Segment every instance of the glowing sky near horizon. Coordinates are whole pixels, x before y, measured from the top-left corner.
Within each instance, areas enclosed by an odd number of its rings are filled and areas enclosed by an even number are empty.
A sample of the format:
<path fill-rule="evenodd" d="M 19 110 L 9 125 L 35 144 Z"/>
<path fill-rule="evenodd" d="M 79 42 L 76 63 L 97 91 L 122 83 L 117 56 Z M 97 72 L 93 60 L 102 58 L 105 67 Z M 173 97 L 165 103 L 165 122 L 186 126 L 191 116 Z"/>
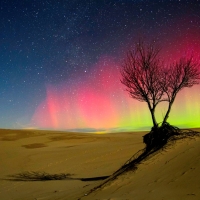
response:
<path fill-rule="evenodd" d="M 74 130 L 81 130 L 87 132 L 102 132 L 132 130 L 148 130 L 152 125 L 151 117 L 149 111 L 145 102 L 140 102 L 129 97 L 120 81 L 120 76 L 117 63 L 113 62 L 110 58 L 102 58 L 95 68 L 96 75 L 88 78 L 87 75 L 83 78 L 83 76 L 81 85 L 71 85 L 67 82 L 64 82 L 58 85 L 47 85 L 46 96 L 45 100 L 40 104 L 33 115 L 32 122 L 45 129 L 60 129 L 65 130 L 69 129 Z M 200 109 L 193 109 L 200 107 L 200 94 L 196 92 L 199 88 L 197 85 L 192 88 L 187 88 L 181 91 L 174 104 L 168 121 L 172 124 L 182 127 L 199 127 L 199 123 Z M 159 105 L 156 111 L 156 116 L 159 123 L 162 119 L 167 107 L 165 103 Z"/>
<path fill-rule="evenodd" d="M 0 128 L 26 128 L 51 129 L 81 131 L 90 132 L 94 131 L 101 132 L 132 130 L 148 130 L 152 125 L 150 114 L 145 103 L 131 99 L 124 90 L 124 86 L 120 82 L 119 68 L 126 53 L 141 36 L 148 42 L 155 39 L 161 49 L 160 56 L 167 63 L 172 62 L 183 55 L 193 54 L 196 59 L 200 59 L 200 1 L 178 0 L 171 1 L 159 0 L 118 0 L 96 1 L 87 0 L 65 1 L 59 1 L 47 0 L 43 1 L 31 0 L 17 2 L 13 0 L 2 0 L 0 7 L 0 22 L 1 35 L 0 39 L 1 49 L 0 61 L 1 65 L 0 82 Z M 171 124 L 181 127 L 200 127 L 200 84 L 191 88 L 187 88 L 179 93 L 172 109 L 169 119 Z M 164 103 L 158 106 L 156 117 L 161 121 L 166 108 Z"/>

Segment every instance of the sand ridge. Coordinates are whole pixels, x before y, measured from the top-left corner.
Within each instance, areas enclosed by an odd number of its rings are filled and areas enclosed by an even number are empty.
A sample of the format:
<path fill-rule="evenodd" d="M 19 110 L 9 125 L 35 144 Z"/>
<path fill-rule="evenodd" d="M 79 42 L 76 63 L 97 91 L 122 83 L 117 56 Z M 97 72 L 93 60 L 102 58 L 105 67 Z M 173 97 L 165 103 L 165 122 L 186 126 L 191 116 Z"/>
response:
<path fill-rule="evenodd" d="M 196 200 L 200 198 L 200 180 L 199 176 L 200 162 L 200 138 L 196 138 L 194 139 L 185 139 L 182 141 L 178 141 L 177 144 L 166 150 L 153 156 L 149 159 L 140 164 L 137 170 L 133 172 L 128 172 L 120 176 L 115 180 L 108 184 L 104 187 L 92 193 L 88 196 L 86 195 L 82 199 L 90 200 L 95 199 L 108 199 L 112 200 L 133 199 L 161 199 L 165 200 L 170 199 L 179 200 L 186 199 L 196 199 Z"/>
<path fill-rule="evenodd" d="M 199 177 L 200 161 L 200 138 L 181 140 L 167 150 L 160 153 L 143 162 L 135 172 L 129 172 L 121 176 L 101 189 L 87 196 L 87 192 L 101 183 L 101 180 L 91 181 L 80 181 L 81 178 L 87 180 L 87 178 L 106 176 L 110 175 L 115 171 L 136 152 L 144 147 L 142 140 L 143 132 L 133 133 L 117 133 L 98 135 L 94 134 L 72 133 L 46 131 L 26 130 L 0 130 L 0 154 L 1 158 L 0 179 L 0 199 L 11 200 L 52 200 L 56 199 L 71 200 L 79 199 L 79 198 L 93 200 L 98 199 L 122 200 L 129 199 L 153 199 L 158 200 L 163 199 L 199 199 L 200 195 L 200 181 Z M 24 172 L 32 172 L 49 174 L 51 175 L 70 174 L 73 179 L 55 180 L 51 181 L 15 180 L 14 176 Z"/>

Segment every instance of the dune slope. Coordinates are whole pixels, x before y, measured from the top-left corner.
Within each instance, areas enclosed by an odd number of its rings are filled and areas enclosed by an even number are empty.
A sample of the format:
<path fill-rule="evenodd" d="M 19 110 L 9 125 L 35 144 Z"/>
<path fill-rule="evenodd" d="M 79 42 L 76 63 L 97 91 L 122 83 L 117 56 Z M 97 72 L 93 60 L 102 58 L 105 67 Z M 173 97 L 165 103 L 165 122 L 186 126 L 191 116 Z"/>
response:
<path fill-rule="evenodd" d="M 105 176 L 112 174 L 115 171 L 128 159 L 136 152 L 144 146 L 142 142 L 142 135 L 145 133 L 117 133 L 100 135 L 84 133 L 70 133 L 50 131 L 22 130 L 0 130 L 0 156 L 1 160 L 0 171 L 0 199 L 7 200 L 51 200 L 62 199 L 73 200 L 77 199 L 86 192 L 99 184 L 102 180 L 94 181 L 82 181 L 78 178 L 89 178 Z M 55 174 L 59 175 L 61 173 L 72 174 L 72 179 L 47 181 L 37 180 L 32 180 L 30 176 L 24 180 L 24 176 L 20 178 L 20 174 L 25 172 L 44 172 L 50 174 Z"/>
<path fill-rule="evenodd" d="M 139 165 L 137 170 L 133 172 L 128 172 L 120 176 L 115 180 L 108 184 L 104 187 L 94 192 L 89 195 L 87 195 L 81 199 L 88 200 L 100 199 L 119 200 L 129 200 L 133 199 L 142 200 L 180 200 L 195 200 L 200 199 L 200 138 L 196 138 L 192 139 L 186 139 L 177 141 L 177 143 L 166 150 L 159 153 L 153 156 L 146 161 Z"/>
<path fill-rule="evenodd" d="M 7 200 L 75 200 L 80 198 L 84 200 L 133 200 L 131 199 L 144 200 L 150 199 L 159 200 L 181 200 L 188 199 L 195 200 L 200 199 L 200 138 L 179 140 L 169 148 L 153 156 L 139 165 L 137 170 L 128 172 L 120 176 L 115 180 L 109 183 L 104 187 L 88 195 L 89 191 L 100 184 L 103 180 L 88 181 L 88 178 L 92 178 L 110 175 L 120 167 L 134 154 L 139 150 L 143 148 L 142 137 L 145 133 L 140 132 L 136 133 L 116 133 L 100 135 L 94 134 L 72 133 L 50 131 L 28 130 L 0 130 L 0 157 L 1 161 L 0 170 L 0 199 Z M 40 174 L 41 172 L 58 175 L 62 173 L 71 174 L 70 179 L 58 180 L 45 180 L 38 179 L 34 180 L 29 177 L 20 177 L 24 172 Z"/>

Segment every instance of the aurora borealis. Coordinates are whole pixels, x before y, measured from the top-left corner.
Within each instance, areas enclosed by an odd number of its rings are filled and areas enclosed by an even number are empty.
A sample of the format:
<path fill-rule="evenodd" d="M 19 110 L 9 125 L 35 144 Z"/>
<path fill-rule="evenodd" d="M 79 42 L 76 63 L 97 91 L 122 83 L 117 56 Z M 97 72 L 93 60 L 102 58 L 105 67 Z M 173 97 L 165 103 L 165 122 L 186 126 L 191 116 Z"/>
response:
<path fill-rule="evenodd" d="M 0 102 L 0 128 L 26 128 L 49 129 L 94 132 L 101 132 L 133 130 L 148 130 L 152 125 L 150 114 L 145 103 L 134 100 L 129 97 L 120 81 L 119 69 L 126 53 L 140 37 L 144 37 L 146 41 L 156 40 L 161 49 L 160 56 L 167 63 L 171 62 L 186 54 L 193 54 L 197 60 L 200 54 L 200 2 L 196 0 L 192 1 L 186 0 L 151 0 L 117 0 L 93 1 L 89 0 L 59 1 L 48 0 L 39 2 L 26 0 L 21 2 L 2 0 L 1 5 L 1 35 L 0 39 L 1 45 Z M 191 88 L 186 88 L 179 93 L 174 104 L 168 121 L 172 124 L 181 127 L 200 127 L 200 84 Z M 162 119 L 165 108 L 164 102 L 157 110 L 158 122 Z"/>
<path fill-rule="evenodd" d="M 48 85 L 47 90 L 46 98 L 38 107 L 32 119 L 35 124 L 39 125 L 39 127 L 46 128 L 78 130 L 89 132 L 122 131 L 129 130 L 147 130 L 152 123 L 149 111 L 147 107 L 146 103 L 131 99 L 123 89 L 123 87 L 119 81 L 120 75 L 115 71 L 119 71 L 116 68 L 117 64 L 113 62 L 106 62 L 105 57 L 99 64 L 99 68 L 95 65 L 96 73 L 99 73 L 99 81 L 95 80 L 95 76 L 90 78 L 86 76 L 82 80 L 82 85 L 71 84 L 66 82 L 56 86 Z M 195 86 L 191 89 L 186 89 L 180 92 L 173 106 L 169 121 L 182 127 L 198 127 L 199 121 L 199 110 L 193 108 L 199 106 L 199 94 L 195 92 L 198 90 L 198 86 Z M 160 105 L 159 104 L 156 115 L 161 122 L 166 108 L 164 103 Z M 191 104 L 191 97 L 193 99 L 194 105 Z M 66 89 L 71 87 L 71 92 Z M 102 67 L 102 63 L 106 63 L 104 67 Z"/>

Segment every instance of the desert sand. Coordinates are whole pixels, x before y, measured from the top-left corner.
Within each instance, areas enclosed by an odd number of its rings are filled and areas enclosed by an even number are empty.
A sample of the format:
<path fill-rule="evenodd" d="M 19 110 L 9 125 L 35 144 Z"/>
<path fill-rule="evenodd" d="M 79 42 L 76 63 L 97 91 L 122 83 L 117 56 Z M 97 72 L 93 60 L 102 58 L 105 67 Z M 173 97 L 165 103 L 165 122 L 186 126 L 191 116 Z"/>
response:
<path fill-rule="evenodd" d="M 134 199 L 139 200 L 181 200 L 188 199 L 195 200 L 200 199 L 200 138 L 188 139 L 180 140 L 163 151 L 151 157 L 147 160 L 141 163 L 136 171 L 127 172 L 108 184 L 88 195 L 89 191 L 100 184 L 103 180 L 96 180 L 84 179 L 111 175 L 114 172 L 126 162 L 131 156 L 144 147 L 141 139 L 145 132 L 125 133 L 95 134 L 83 133 L 72 133 L 53 131 L 29 130 L 0 130 L 0 200 L 76 200 L 80 198 L 84 200 L 130 200 Z M 39 174 L 44 171 L 47 174 L 59 174 L 63 173 L 72 175 L 64 180 L 34 180 L 28 177 L 22 177 L 19 175 L 27 172 Z"/>

